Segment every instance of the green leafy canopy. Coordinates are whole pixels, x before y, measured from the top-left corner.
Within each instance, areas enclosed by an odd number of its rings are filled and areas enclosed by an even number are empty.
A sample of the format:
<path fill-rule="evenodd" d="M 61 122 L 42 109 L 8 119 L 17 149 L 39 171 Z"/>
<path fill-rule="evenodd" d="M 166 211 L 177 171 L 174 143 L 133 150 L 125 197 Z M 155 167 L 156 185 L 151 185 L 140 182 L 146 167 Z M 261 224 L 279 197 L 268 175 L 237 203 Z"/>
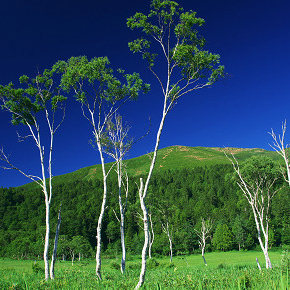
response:
<path fill-rule="evenodd" d="M 150 89 L 149 85 L 143 82 L 138 73 L 129 74 L 125 74 L 123 70 L 119 69 L 117 71 L 119 75 L 121 75 L 123 82 L 114 75 L 113 69 L 109 66 L 110 63 L 107 57 L 96 57 L 88 60 L 86 56 L 81 56 L 77 57 L 71 57 L 67 62 L 63 61 L 59 61 L 53 66 L 53 70 L 61 74 L 61 86 L 66 91 L 73 89 L 77 100 L 83 103 L 87 102 L 89 97 L 93 97 L 95 99 L 104 100 L 111 103 L 114 103 L 122 99 L 127 96 L 131 99 L 135 99 L 139 96 L 139 91 L 143 91 L 145 93 Z M 91 90 L 88 89 L 89 86 Z"/>
<path fill-rule="evenodd" d="M 149 14 L 145 15 L 141 13 L 137 13 L 133 16 L 127 19 L 127 26 L 132 29 L 141 29 L 145 36 L 137 39 L 129 43 L 130 50 L 134 53 L 138 52 L 142 54 L 143 58 L 147 60 L 151 69 L 154 65 L 157 54 L 152 52 L 152 40 L 161 45 L 161 50 L 167 59 L 169 66 L 168 70 L 170 78 L 174 68 L 178 67 L 181 71 L 183 79 L 188 80 L 206 79 L 206 85 L 211 85 L 219 79 L 224 77 L 224 66 L 219 65 L 220 58 L 218 54 L 211 53 L 203 49 L 205 44 L 205 39 L 197 33 L 196 27 L 200 27 L 205 23 L 204 19 L 196 17 L 196 12 L 191 11 L 187 12 L 183 12 L 183 8 L 177 3 L 173 1 L 152 0 L 151 5 L 151 9 Z"/>
<path fill-rule="evenodd" d="M 43 73 L 38 75 L 34 78 L 29 78 L 28 76 L 24 75 L 19 78 L 20 86 L 16 88 L 12 82 L 5 86 L 0 85 L 0 99 L 2 102 L 1 108 L 7 110 L 12 113 L 12 122 L 15 126 L 21 123 L 27 125 L 35 125 L 35 114 L 46 109 L 49 104 L 51 109 L 55 111 L 57 107 L 67 99 L 61 93 L 60 87 L 54 85 L 53 74 L 53 70 L 44 70 Z"/>

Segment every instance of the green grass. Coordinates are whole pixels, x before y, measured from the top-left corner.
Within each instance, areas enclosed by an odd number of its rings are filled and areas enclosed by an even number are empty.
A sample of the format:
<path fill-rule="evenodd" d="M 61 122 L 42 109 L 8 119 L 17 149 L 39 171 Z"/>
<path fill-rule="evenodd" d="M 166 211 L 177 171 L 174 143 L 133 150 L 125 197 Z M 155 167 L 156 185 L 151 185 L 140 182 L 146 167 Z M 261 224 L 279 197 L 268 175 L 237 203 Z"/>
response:
<path fill-rule="evenodd" d="M 264 289 L 288 289 L 288 273 L 283 273 L 280 267 L 281 255 L 281 251 L 272 251 L 269 255 L 274 266 L 274 270 L 266 270 L 264 267 L 263 253 L 254 251 L 242 252 L 232 251 L 234 252 L 216 253 L 206 253 L 206 257 L 209 267 L 204 266 L 201 255 L 182 256 L 173 258 L 173 263 L 170 265 L 168 257 L 157 259 L 155 263 L 148 262 L 148 269 L 146 275 L 146 281 L 143 289 Z M 140 257 L 137 257 L 127 262 L 127 269 L 126 273 L 123 277 L 118 269 L 110 266 L 120 261 L 103 259 L 103 281 L 99 282 L 95 275 L 95 262 L 86 260 L 80 262 L 76 261 L 73 266 L 69 261 L 58 261 L 56 265 L 56 280 L 45 282 L 43 279 L 43 273 L 36 273 L 32 271 L 32 267 L 33 261 L 0 259 L 0 289 L 134 289 L 138 281 L 141 262 Z M 257 256 L 262 267 L 262 271 L 258 270 L 255 260 Z M 38 263 L 43 269 L 43 261 Z"/>

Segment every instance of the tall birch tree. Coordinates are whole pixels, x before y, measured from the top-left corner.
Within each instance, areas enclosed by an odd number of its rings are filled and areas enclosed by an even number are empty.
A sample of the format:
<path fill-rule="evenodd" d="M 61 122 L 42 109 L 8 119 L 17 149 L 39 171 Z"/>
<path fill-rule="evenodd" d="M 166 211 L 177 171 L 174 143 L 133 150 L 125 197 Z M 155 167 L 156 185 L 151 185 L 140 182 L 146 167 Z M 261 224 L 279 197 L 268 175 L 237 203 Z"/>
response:
<path fill-rule="evenodd" d="M 103 198 L 97 224 L 97 232 L 96 237 L 97 241 L 96 260 L 96 275 L 101 281 L 101 240 L 102 224 L 106 207 L 108 190 L 107 185 L 107 178 L 111 168 L 107 169 L 105 165 L 104 148 L 105 132 L 108 122 L 114 115 L 120 107 L 124 105 L 127 101 L 137 99 L 140 91 L 146 93 L 149 89 L 149 85 L 143 83 L 138 73 L 129 74 L 125 74 L 123 70 L 118 69 L 117 73 L 121 76 L 122 81 L 116 77 L 107 57 L 95 57 L 89 61 L 84 55 L 80 57 L 72 57 L 67 62 L 61 61 L 54 65 L 54 69 L 62 74 L 61 79 L 61 83 L 64 90 L 68 91 L 73 90 L 76 99 L 80 104 L 83 116 L 87 120 L 91 126 L 101 162 L 103 181 Z"/>
<path fill-rule="evenodd" d="M 204 25 L 204 19 L 196 17 L 196 13 L 192 11 L 186 12 L 174 1 L 169 1 L 153 0 L 151 3 L 151 9 L 148 15 L 141 13 L 137 13 L 127 20 L 127 26 L 132 29 L 140 29 L 144 36 L 137 39 L 129 43 L 130 50 L 134 53 L 140 53 L 144 59 L 148 62 L 148 68 L 152 73 L 160 85 L 161 90 L 160 95 L 163 99 L 163 106 L 161 119 L 157 133 L 153 155 L 149 171 L 144 185 L 139 187 L 143 190 L 139 194 L 143 216 L 145 239 L 142 254 L 142 264 L 139 281 L 135 289 L 140 288 L 144 282 L 146 270 L 146 260 L 149 242 L 148 210 L 145 203 L 150 179 L 155 165 L 161 134 L 164 124 L 167 115 L 183 95 L 190 93 L 196 90 L 210 86 L 224 75 L 224 67 L 219 65 L 220 56 L 204 50 L 205 40 L 200 36 L 195 28 Z M 165 59 L 165 66 L 159 69 L 154 66 L 162 63 Z M 156 52 L 161 51 L 160 55 Z"/>
<path fill-rule="evenodd" d="M 260 158 L 252 157 L 244 163 L 241 169 L 238 162 L 232 153 L 232 158 L 228 157 L 232 163 L 234 170 L 237 175 L 237 183 L 248 202 L 251 207 L 253 213 L 257 231 L 259 243 L 264 254 L 267 269 L 272 267 L 268 252 L 269 244 L 269 222 L 270 208 L 273 197 L 281 187 L 279 183 L 278 168 L 270 158 Z"/>
<path fill-rule="evenodd" d="M 11 83 L 5 86 L 0 86 L 0 99 L 2 103 L 2 108 L 12 114 L 12 124 L 17 125 L 24 125 L 28 130 L 28 134 L 24 136 L 18 135 L 19 141 L 23 141 L 28 138 L 32 138 L 38 150 L 40 161 L 41 175 L 39 176 L 27 173 L 22 169 L 11 162 L 9 156 L 5 154 L 4 149 L 0 149 L 0 159 L 8 164 L 3 168 L 16 170 L 40 186 L 44 195 L 46 211 L 45 217 L 46 229 L 44 248 L 45 279 L 49 280 L 49 256 L 50 220 L 50 209 L 52 198 L 53 189 L 52 184 L 52 158 L 54 139 L 56 133 L 64 120 L 65 114 L 65 108 L 62 103 L 67 99 L 61 93 L 60 87 L 55 84 L 53 76 L 54 74 L 52 70 L 46 70 L 34 78 L 30 78 L 25 75 L 20 78 L 20 87 L 17 88 Z M 51 263 L 51 273 L 53 273 L 54 263 Z M 59 108 L 61 112 L 61 115 L 56 114 Z M 48 138 L 44 135 L 48 132 Z M 50 277 L 53 279 L 54 275 Z"/>

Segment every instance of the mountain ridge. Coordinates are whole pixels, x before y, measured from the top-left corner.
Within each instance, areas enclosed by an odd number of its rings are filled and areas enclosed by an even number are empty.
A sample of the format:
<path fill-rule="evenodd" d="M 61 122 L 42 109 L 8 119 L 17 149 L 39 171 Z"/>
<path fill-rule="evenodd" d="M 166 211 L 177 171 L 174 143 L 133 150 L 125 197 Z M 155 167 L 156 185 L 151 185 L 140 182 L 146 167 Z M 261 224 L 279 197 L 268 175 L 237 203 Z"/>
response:
<path fill-rule="evenodd" d="M 281 158 L 276 152 L 258 148 L 214 147 L 204 147 L 198 146 L 194 147 L 179 145 L 175 145 L 167 147 L 158 150 L 158 154 L 154 170 L 154 173 L 164 170 L 173 170 L 187 168 L 189 169 L 197 167 L 209 166 L 219 164 L 230 164 L 230 161 L 225 156 L 224 151 L 227 150 L 235 155 L 236 159 L 242 162 L 253 156 L 267 156 L 276 161 L 281 160 Z M 93 178 L 102 178 L 101 168 L 101 164 L 97 164 L 79 169 L 75 171 L 61 175 L 56 176 L 52 179 L 54 184 L 59 184 L 79 180 L 89 180 Z M 146 174 L 149 170 L 152 152 L 140 156 L 125 160 L 126 167 L 129 175 L 136 177 Z M 106 163 L 106 167 L 109 169 L 113 162 Z M 24 187 L 31 186 L 32 183 L 28 183 L 19 187 Z"/>

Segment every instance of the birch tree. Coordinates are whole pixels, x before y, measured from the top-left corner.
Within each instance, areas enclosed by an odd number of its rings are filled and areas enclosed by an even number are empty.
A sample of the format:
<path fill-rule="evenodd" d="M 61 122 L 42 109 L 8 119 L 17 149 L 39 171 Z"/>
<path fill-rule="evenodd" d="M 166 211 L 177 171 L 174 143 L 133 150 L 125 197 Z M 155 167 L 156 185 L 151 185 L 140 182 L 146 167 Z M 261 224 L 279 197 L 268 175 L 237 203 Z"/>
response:
<path fill-rule="evenodd" d="M 59 236 L 61 221 L 61 206 L 62 206 L 61 204 L 59 209 L 58 216 L 58 217 L 56 229 L 53 252 L 51 261 L 50 274 L 51 279 L 54 279 L 55 277 L 54 268 L 56 260 Z"/>
<path fill-rule="evenodd" d="M 146 259 L 148 248 L 149 240 L 148 225 L 148 212 L 145 204 L 149 183 L 155 164 L 160 141 L 161 134 L 166 117 L 181 97 L 196 90 L 210 86 L 224 75 L 224 67 L 219 65 L 219 55 L 210 53 L 204 49 L 205 40 L 197 32 L 196 27 L 204 25 L 204 19 L 196 17 L 196 13 L 192 11 L 186 12 L 174 1 L 169 1 L 153 0 L 151 3 L 151 9 L 149 14 L 137 13 L 127 20 L 127 26 L 132 29 L 140 29 L 144 36 L 129 43 L 130 50 L 134 53 L 140 53 L 147 62 L 149 69 L 160 85 L 161 91 L 159 95 L 163 98 L 163 106 L 161 118 L 158 130 L 156 136 L 156 140 L 150 167 L 140 198 L 141 206 L 143 210 L 143 218 L 145 235 L 145 239 L 142 254 L 142 264 L 139 281 L 135 289 L 140 288 L 144 282 L 146 270 Z M 165 66 L 159 69 L 155 69 L 155 64 L 159 65 L 163 62 L 165 59 Z M 156 54 L 159 49 L 161 55 Z M 153 41 L 156 45 L 152 44 Z"/>
<path fill-rule="evenodd" d="M 115 114 L 114 121 L 112 119 L 108 120 L 107 126 L 107 130 L 106 138 L 104 138 L 104 152 L 114 159 L 115 165 L 118 181 L 118 199 L 119 203 L 120 219 L 116 213 L 115 214 L 120 224 L 121 245 L 122 251 L 121 266 L 121 270 L 122 274 L 125 273 L 126 257 L 125 234 L 125 215 L 127 204 L 129 188 L 129 181 L 128 176 L 125 165 L 123 161 L 124 157 L 128 152 L 132 145 L 133 141 L 128 139 L 128 135 L 129 127 L 127 127 L 123 124 L 122 117 L 119 115 Z"/>
<path fill-rule="evenodd" d="M 114 76 L 114 72 L 110 65 L 109 61 L 107 57 L 102 57 L 94 58 L 89 61 L 85 56 L 81 57 L 72 57 L 66 62 L 62 61 L 57 63 L 54 67 L 55 70 L 62 73 L 61 82 L 63 89 L 67 91 L 73 90 L 76 99 L 80 104 L 83 116 L 89 123 L 92 129 L 97 148 L 101 162 L 103 181 L 103 198 L 97 224 L 97 232 L 96 237 L 97 241 L 96 260 L 96 275 L 101 281 L 101 240 L 102 224 L 107 202 L 107 181 L 108 175 L 111 169 L 107 169 L 105 165 L 104 148 L 104 140 L 106 126 L 110 120 L 122 105 L 124 105 L 127 101 L 137 99 L 140 91 L 146 93 L 149 89 L 149 85 L 143 83 L 138 73 L 126 74 L 119 68 L 117 72 L 123 81 Z"/>
<path fill-rule="evenodd" d="M 171 226 L 169 222 L 168 213 L 164 210 L 160 210 L 161 215 L 161 219 L 160 219 L 162 230 L 166 235 L 168 239 L 169 243 L 170 253 L 170 263 L 172 262 L 173 254 L 173 246 L 172 242 L 173 238 L 173 232 L 172 223 Z"/>
<path fill-rule="evenodd" d="M 274 196 L 281 187 L 279 184 L 278 172 L 277 167 L 271 159 L 265 158 L 259 158 L 253 157 L 244 163 L 243 167 L 241 169 L 238 162 L 232 153 L 230 160 L 237 175 L 237 183 L 252 209 L 257 230 L 259 243 L 264 254 L 266 264 L 266 268 L 273 268 L 268 254 L 269 240 L 269 218 L 271 202 Z"/>
<path fill-rule="evenodd" d="M 288 144 L 285 143 L 286 125 L 286 119 L 282 124 L 282 134 L 277 136 L 272 129 L 270 133 L 269 133 L 273 139 L 273 145 L 269 145 L 283 158 L 285 164 L 286 170 L 282 168 L 282 173 L 285 180 L 288 184 L 290 187 L 290 170 L 289 155 L 289 151 Z"/>
<path fill-rule="evenodd" d="M 0 159 L 6 163 L 5 169 L 12 169 L 16 170 L 40 186 L 44 195 L 46 211 L 45 217 L 46 229 L 44 248 L 45 280 L 49 280 L 49 258 L 48 258 L 50 231 L 50 209 L 52 198 L 52 158 L 54 139 L 56 133 L 60 127 L 65 117 L 65 107 L 62 105 L 66 98 L 62 96 L 60 87 L 55 84 L 53 78 L 54 74 L 52 70 L 46 70 L 34 78 L 30 78 L 25 75 L 19 78 L 21 87 L 17 88 L 11 83 L 5 86 L 0 86 L 0 99 L 2 103 L 2 108 L 12 114 L 12 124 L 17 125 L 24 125 L 28 132 L 25 136 L 18 135 L 19 141 L 23 141 L 28 138 L 32 138 L 38 150 L 40 161 L 41 175 L 39 176 L 27 173 L 22 169 L 11 162 L 9 156 L 5 153 L 3 147 L 0 151 Z M 48 132 L 48 139 L 44 137 L 46 132 Z M 61 112 L 59 117 L 57 113 L 59 108 Z M 54 262 L 51 265 L 53 273 Z M 51 275 L 51 280 L 55 277 Z"/>
<path fill-rule="evenodd" d="M 207 266 L 207 263 L 204 256 L 206 244 L 206 241 L 209 237 L 210 239 L 210 234 L 212 229 L 213 223 L 211 219 L 209 217 L 206 221 L 203 217 L 201 220 L 201 225 L 200 230 L 196 229 L 194 229 L 199 239 L 198 241 L 200 249 L 201 249 L 202 253 L 202 257 L 206 266 Z"/>
<path fill-rule="evenodd" d="M 150 260 L 152 257 L 152 247 L 154 242 L 155 236 L 153 225 L 152 217 L 152 213 L 150 211 L 148 215 L 149 217 L 150 224 L 149 237 L 149 246 L 148 253 Z"/>

